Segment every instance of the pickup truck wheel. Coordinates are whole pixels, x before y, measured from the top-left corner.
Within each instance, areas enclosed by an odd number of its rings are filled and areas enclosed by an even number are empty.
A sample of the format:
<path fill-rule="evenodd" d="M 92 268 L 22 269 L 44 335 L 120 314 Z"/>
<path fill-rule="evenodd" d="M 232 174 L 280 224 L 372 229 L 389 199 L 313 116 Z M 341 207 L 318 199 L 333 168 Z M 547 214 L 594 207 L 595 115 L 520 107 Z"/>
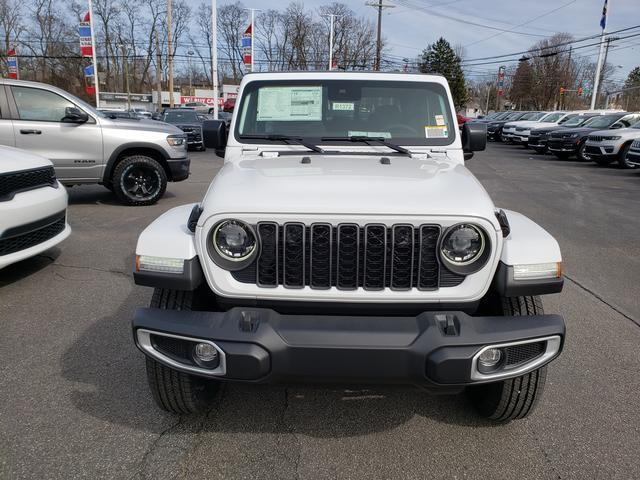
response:
<path fill-rule="evenodd" d="M 147 357 L 146 362 L 146 368 L 149 387 L 155 401 L 160 408 L 166 411 L 177 414 L 191 414 L 205 411 L 210 405 L 221 387 L 219 382 L 177 371 L 162 364 L 151 358 Z M 194 303 L 193 292 L 160 289 L 155 288 L 150 307 L 171 310 L 191 310 Z"/>
<path fill-rule="evenodd" d="M 498 382 L 471 387 L 467 391 L 471 401 L 480 415 L 497 422 L 506 422 L 527 417 L 534 409 L 543 393 L 546 377 L 546 365 L 538 369 L 521 376 Z M 533 296 L 525 297 L 501 297 L 496 304 L 501 310 L 502 315 L 514 316 L 537 315 L 544 313 L 540 297 Z"/>
<path fill-rule="evenodd" d="M 149 156 L 141 155 L 133 155 L 123 159 L 116 167 L 114 171 L 112 180 L 113 190 L 119 200 L 125 204 L 135 206 L 142 206 L 154 204 L 162 197 L 166 189 L 167 183 L 167 177 L 164 169 L 159 162 Z"/>
<path fill-rule="evenodd" d="M 627 159 L 627 155 L 630 149 L 631 145 L 631 143 L 629 143 L 626 145 L 621 149 L 617 159 L 620 168 L 627 169 L 631 169 L 636 168 L 635 165 L 628 163 Z"/>

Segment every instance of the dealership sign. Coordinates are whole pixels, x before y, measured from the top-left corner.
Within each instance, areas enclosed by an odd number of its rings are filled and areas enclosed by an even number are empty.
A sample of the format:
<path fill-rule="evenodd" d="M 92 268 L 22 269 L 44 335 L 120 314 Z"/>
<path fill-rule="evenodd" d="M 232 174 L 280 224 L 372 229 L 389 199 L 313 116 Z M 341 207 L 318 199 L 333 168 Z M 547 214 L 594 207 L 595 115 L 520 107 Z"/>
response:
<path fill-rule="evenodd" d="M 8 78 L 14 79 L 18 79 L 18 62 L 16 53 L 15 49 L 10 49 L 7 53 Z"/>
<path fill-rule="evenodd" d="M 213 107 L 215 103 L 215 99 L 212 97 L 187 96 L 181 96 L 181 104 L 191 103 L 194 102 L 198 102 L 203 103 L 212 107 Z M 219 106 L 223 106 L 223 99 L 219 98 L 218 102 Z"/>

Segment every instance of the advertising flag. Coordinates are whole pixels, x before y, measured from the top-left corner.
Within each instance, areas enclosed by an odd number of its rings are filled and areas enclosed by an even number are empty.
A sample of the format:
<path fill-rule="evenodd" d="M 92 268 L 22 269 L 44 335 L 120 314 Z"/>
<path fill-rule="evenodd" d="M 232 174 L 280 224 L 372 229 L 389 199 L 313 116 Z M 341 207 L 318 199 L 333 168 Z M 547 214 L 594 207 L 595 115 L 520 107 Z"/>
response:
<path fill-rule="evenodd" d="M 91 14 L 87 13 L 84 18 L 84 20 L 80 23 L 78 29 L 80 45 L 81 53 L 82 57 L 87 57 L 92 58 L 93 53 L 92 42 L 90 15 Z"/>
<path fill-rule="evenodd" d="M 15 79 L 19 79 L 18 70 L 18 62 L 15 48 L 7 50 L 7 55 L 8 78 Z"/>
<path fill-rule="evenodd" d="M 504 91 L 504 83 L 506 68 L 505 66 L 501 66 L 499 69 L 498 76 L 498 89 L 497 94 L 498 96 L 502 96 Z"/>
<path fill-rule="evenodd" d="M 250 24 L 243 34 L 242 40 L 243 58 L 243 62 L 246 66 L 250 66 L 252 63 L 251 47 L 252 45 L 252 25 Z"/>
<path fill-rule="evenodd" d="M 606 29 L 607 12 L 608 0 L 605 0 L 603 8 L 602 15 L 600 22 L 600 25 L 602 29 Z"/>

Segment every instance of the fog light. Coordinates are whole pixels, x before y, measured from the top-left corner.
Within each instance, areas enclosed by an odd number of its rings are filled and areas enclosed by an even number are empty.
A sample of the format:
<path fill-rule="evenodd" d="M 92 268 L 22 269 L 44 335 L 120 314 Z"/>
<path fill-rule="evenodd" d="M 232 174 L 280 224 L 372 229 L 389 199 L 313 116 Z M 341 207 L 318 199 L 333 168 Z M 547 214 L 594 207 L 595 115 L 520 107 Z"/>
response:
<path fill-rule="evenodd" d="M 218 357 L 218 352 L 215 347 L 210 344 L 206 343 L 197 343 L 194 349 L 194 353 L 198 360 L 205 362 L 210 362 Z"/>
<path fill-rule="evenodd" d="M 489 368 L 495 367 L 501 360 L 502 356 L 500 349 L 494 348 L 489 348 L 482 352 L 478 358 L 478 362 L 480 367 Z"/>

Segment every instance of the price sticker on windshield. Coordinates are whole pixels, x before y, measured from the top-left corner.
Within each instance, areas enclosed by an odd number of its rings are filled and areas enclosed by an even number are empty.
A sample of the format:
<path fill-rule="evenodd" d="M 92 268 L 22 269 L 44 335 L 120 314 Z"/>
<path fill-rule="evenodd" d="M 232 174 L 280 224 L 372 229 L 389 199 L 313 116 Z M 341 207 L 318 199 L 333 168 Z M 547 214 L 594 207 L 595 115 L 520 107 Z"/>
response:
<path fill-rule="evenodd" d="M 425 129 L 425 138 L 448 138 L 448 130 L 447 126 L 439 125 L 429 125 L 424 127 Z"/>

